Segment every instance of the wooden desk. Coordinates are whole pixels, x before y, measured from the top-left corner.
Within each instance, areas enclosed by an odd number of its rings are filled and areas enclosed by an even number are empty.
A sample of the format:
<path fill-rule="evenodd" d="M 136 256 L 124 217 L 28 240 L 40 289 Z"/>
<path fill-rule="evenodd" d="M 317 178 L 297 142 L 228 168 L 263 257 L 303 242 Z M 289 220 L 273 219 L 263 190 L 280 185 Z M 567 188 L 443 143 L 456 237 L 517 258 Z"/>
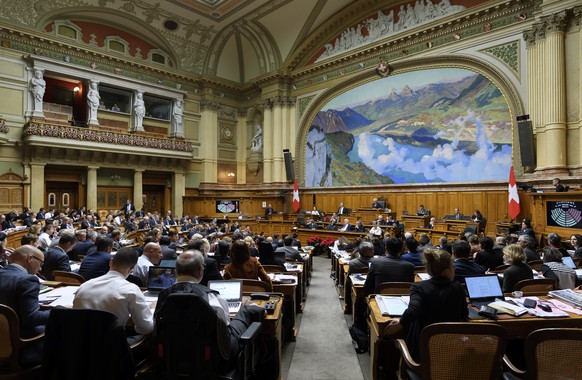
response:
<path fill-rule="evenodd" d="M 351 213 L 349 217 L 354 217 L 357 219 L 361 220 L 363 224 L 369 224 L 373 221 L 378 219 L 378 215 L 383 215 L 385 221 L 391 216 L 396 219 L 396 212 L 385 212 L 385 209 L 360 208 L 356 211 Z"/>
<path fill-rule="evenodd" d="M 424 228 L 427 224 L 430 219 L 430 216 L 407 215 L 402 215 L 401 218 L 402 223 L 404 223 L 406 228 L 408 229 L 419 228 Z"/>
<path fill-rule="evenodd" d="M 13 248 L 17 248 L 21 246 L 21 237 L 29 233 L 29 229 L 25 228 L 17 231 L 12 231 L 6 235 L 6 247 Z"/>
<path fill-rule="evenodd" d="M 358 237 L 363 237 L 367 235 L 367 232 L 344 232 L 327 230 L 319 229 L 314 229 L 298 228 L 295 230 L 302 245 L 302 246 L 307 245 L 307 239 L 314 236 L 318 236 L 324 239 L 328 238 L 332 238 L 337 239 L 342 236 L 345 236 L 348 240 L 352 241 Z"/>
<path fill-rule="evenodd" d="M 429 237 L 433 245 L 436 246 L 440 245 L 440 238 L 445 237 L 447 241 L 456 240 L 460 238 L 462 232 L 456 231 L 451 231 L 434 229 L 424 228 L 415 228 L 413 229 L 416 239 L 418 239 L 422 233 L 426 233 Z"/>
<path fill-rule="evenodd" d="M 386 368 L 394 367 L 394 361 L 399 356 L 392 339 L 405 338 L 407 333 L 403 330 L 388 339 L 382 338 L 382 332 L 385 327 L 392 318 L 386 316 L 382 316 L 373 294 L 367 298 L 369 309 L 368 325 L 370 332 L 370 366 L 372 379 L 391 378 L 388 373 L 384 373 L 384 376 L 379 377 L 378 366 Z M 582 316 L 570 314 L 570 318 L 537 318 L 526 314 L 520 317 L 516 317 L 506 316 L 502 319 L 495 320 L 475 320 L 475 322 L 494 323 L 501 325 L 507 330 L 510 339 L 523 339 L 536 329 L 556 327 L 564 328 L 569 327 L 582 328 Z"/>
<path fill-rule="evenodd" d="M 297 300 L 297 290 L 299 282 L 297 274 L 286 272 L 285 275 L 291 275 L 295 276 L 295 283 L 279 283 L 273 280 L 273 291 L 279 293 L 283 294 L 283 323 L 285 330 L 285 340 L 292 341 L 296 341 L 297 332 L 296 325 L 297 304 L 302 305 Z"/>

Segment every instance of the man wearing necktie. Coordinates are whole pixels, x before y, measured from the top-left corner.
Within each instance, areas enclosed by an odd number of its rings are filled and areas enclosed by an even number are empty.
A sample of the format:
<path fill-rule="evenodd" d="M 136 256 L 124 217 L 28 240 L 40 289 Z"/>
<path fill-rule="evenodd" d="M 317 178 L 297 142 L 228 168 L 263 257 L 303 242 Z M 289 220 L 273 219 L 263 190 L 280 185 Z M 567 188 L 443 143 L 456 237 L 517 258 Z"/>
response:
<path fill-rule="evenodd" d="M 454 216 L 455 220 L 461 220 L 463 215 L 460 212 L 458 208 L 456 208 L 454 209 L 455 213 Z"/>

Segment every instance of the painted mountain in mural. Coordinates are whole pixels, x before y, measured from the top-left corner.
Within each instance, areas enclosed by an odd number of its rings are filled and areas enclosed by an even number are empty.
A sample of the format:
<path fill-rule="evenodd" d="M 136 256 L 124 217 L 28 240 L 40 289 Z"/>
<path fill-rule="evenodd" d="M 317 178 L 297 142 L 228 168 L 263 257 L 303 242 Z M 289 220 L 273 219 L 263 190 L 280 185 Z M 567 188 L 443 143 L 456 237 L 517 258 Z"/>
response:
<path fill-rule="evenodd" d="M 333 186 L 388 183 L 457 182 L 505 179 L 511 162 L 512 123 L 507 103 L 498 88 L 485 77 L 469 70 L 459 69 L 433 69 L 394 75 L 350 90 L 333 99 L 318 113 L 313 123 L 324 133 L 327 146 L 334 155 L 328 168 L 332 173 L 331 181 Z M 306 186 L 320 186 L 322 182 L 316 180 L 311 184 L 306 181 Z M 306 162 L 306 173 L 310 173 L 310 163 Z"/>

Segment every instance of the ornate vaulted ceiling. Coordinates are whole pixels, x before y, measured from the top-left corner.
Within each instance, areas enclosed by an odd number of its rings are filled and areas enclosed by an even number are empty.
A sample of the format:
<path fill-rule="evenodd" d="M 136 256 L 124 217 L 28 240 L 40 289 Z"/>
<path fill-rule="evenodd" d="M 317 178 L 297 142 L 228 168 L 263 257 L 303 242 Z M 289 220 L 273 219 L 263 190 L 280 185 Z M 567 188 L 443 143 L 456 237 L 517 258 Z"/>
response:
<path fill-rule="evenodd" d="M 294 54 L 295 49 L 306 41 L 313 32 L 331 20 L 344 8 L 356 8 L 355 12 L 371 12 L 374 7 L 380 7 L 397 1 L 364 0 L 166 0 L 0 0 L 0 25 L 8 24 L 42 33 L 55 21 L 81 21 L 104 25 L 135 35 L 167 53 L 178 70 L 240 83 L 247 83 L 254 78 L 284 69 L 285 62 Z M 82 34 L 88 39 L 92 32 L 84 30 Z M 340 22 L 348 21 L 344 13 Z M 100 45 L 93 43 L 93 48 Z"/>

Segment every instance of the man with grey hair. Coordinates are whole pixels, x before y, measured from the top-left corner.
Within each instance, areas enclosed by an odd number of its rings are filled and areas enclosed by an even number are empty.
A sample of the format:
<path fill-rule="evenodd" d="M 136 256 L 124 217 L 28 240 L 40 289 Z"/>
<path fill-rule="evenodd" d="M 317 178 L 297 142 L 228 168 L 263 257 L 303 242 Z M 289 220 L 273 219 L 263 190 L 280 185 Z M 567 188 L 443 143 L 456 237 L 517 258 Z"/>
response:
<path fill-rule="evenodd" d="M 196 295 L 206 301 L 216 312 L 219 319 L 223 321 L 228 328 L 230 335 L 230 358 L 237 358 L 240 350 L 239 338 L 250 325 L 252 322 L 261 321 L 264 315 L 264 309 L 254 304 L 248 303 L 243 305 L 234 318 L 230 321 L 228 310 L 228 304 L 217 292 L 208 288 L 200 283 L 204 273 L 204 258 L 201 252 L 196 250 L 187 250 L 180 255 L 176 262 L 176 270 L 177 278 L 175 284 L 163 290 L 159 295 L 154 315 L 156 318 L 163 308 L 168 296 L 174 293 L 188 293 Z"/>
<path fill-rule="evenodd" d="M 541 258 L 539 254 L 535 250 L 533 247 L 535 246 L 535 240 L 530 236 L 526 234 L 518 236 L 517 244 L 523 249 L 527 259 L 526 261 L 529 262 L 536 260 L 540 260 Z"/>
<path fill-rule="evenodd" d="M 192 239 L 188 242 L 187 246 L 187 250 L 193 250 L 201 252 L 204 258 L 204 262 L 205 268 L 203 276 L 200 282 L 201 284 L 206 286 L 210 280 L 222 280 L 223 278 L 220 273 L 220 269 L 218 263 L 216 259 L 207 255 L 210 249 L 210 244 L 206 238 L 202 238 L 202 235 L 197 235 L 201 237 Z"/>
<path fill-rule="evenodd" d="M 550 233 L 547 238 L 548 245 L 552 248 L 559 250 L 563 257 L 569 256 L 569 255 L 566 249 L 562 248 L 562 246 L 561 237 L 556 233 Z"/>
<path fill-rule="evenodd" d="M 372 243 L 368 241 L 363 241 L 359 246 L 358 251 L 360 256 L 349 261 L 348 266 L 348 273 L 349 273 L 366 268 L 369 268 L 369 264 L 371 259 L 374 255 L 374 247 Z"/>

